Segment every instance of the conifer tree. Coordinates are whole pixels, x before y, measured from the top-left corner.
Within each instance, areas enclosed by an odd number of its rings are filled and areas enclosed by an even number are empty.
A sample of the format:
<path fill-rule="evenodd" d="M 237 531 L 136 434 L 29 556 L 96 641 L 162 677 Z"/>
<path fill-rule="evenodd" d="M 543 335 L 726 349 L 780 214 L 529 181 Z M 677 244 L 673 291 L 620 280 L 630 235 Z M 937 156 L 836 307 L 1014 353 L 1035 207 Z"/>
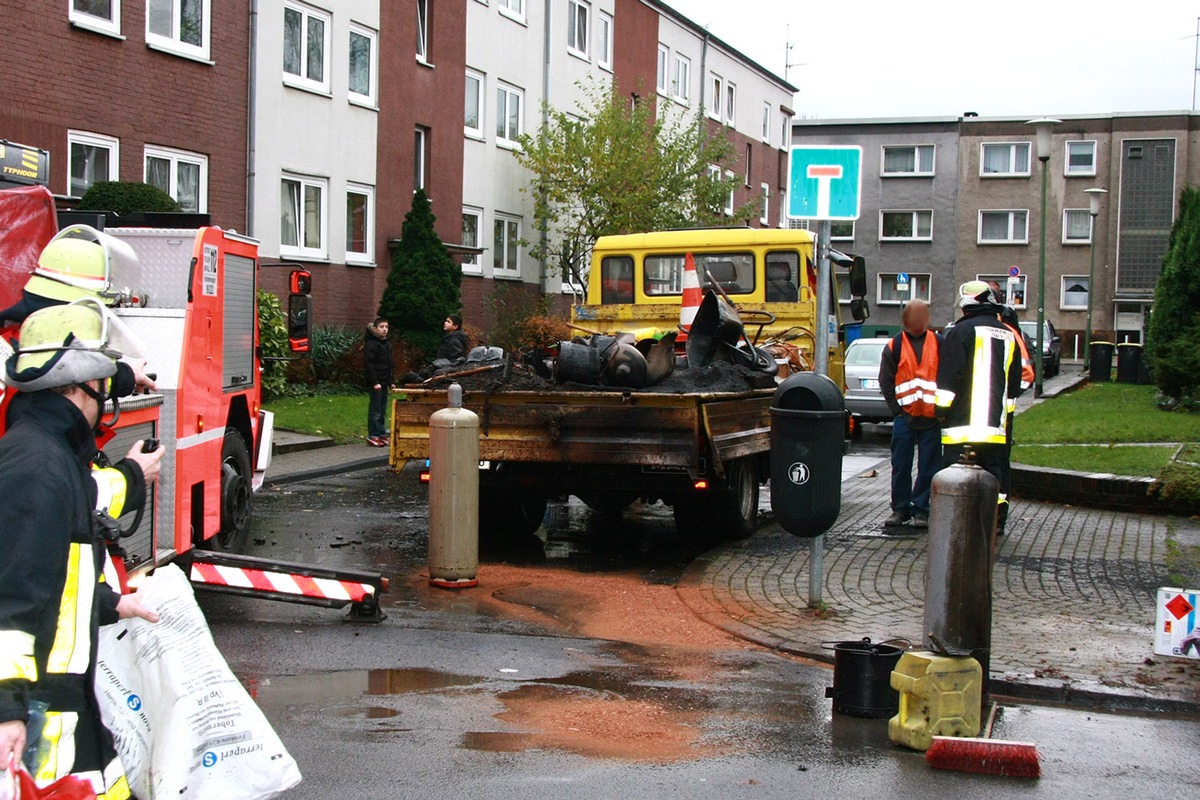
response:
<path fill-rule="evenodd" d="M 1175 401 L 1193 401 L 1200 398 L 1200 188 L 1186 187 L 1180 198 L 1180 213 L 1174 224 L 1155 293 L 1147 337 L 1148 355 L 1157 385 L 1165 395 Z"/>
<path fill-rule="evenodd" d="M 443 333 L 442 324 L 447 315 L 461 308 L 461 271 L 439 238 L 434 225 L 436 219 L 424 189 L 415 192 L 411 209 L 406 215 L 400 240 L 393 251 L 391 267 L 378 312 L 379 316 L 385 317 L 401 340 L 414 347 L 428 357 L 435 351 Z"/>

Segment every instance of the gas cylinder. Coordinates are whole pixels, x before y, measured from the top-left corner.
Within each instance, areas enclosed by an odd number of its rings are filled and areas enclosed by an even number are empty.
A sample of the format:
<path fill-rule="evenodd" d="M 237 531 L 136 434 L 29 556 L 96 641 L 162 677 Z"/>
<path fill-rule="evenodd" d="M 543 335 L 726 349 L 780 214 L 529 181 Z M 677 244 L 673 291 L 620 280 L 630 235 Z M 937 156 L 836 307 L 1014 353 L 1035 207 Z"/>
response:
<path fill-rule="evenodd" d="M 933 480 L 929 519 L 924 618 L 924 645 L 926 649 L 945 655 L 974 657 L 981 665 L 985 691 L 989 673 L 992 600 L 992 574 L 997 502 L 999 485 L 993 476 L 970 461 L 968 455 L 964 460 L 938 472 Z"/>
<path fill-rule="evenodd" d="M 448 389 L 448 407 L 431 414 L 429 425 L 429 536 L 428 559 L 430 584 L 443 588 L 468 588 L 478 585 L 479 419 L 475 413 L 462 407 L 462 388 L 453 383 Z"/>

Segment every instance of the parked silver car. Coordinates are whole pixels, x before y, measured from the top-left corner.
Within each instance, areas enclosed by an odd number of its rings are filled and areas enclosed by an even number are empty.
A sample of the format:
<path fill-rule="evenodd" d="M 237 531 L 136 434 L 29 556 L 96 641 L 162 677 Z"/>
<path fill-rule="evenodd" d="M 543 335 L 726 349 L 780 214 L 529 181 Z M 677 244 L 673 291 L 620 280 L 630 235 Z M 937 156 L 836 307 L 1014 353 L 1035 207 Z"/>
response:
<path fill-rule="evenodd" d="M 879 370 L 883 351 L 890 338 L 866 338 L 856 340 L 850 344 L 845 353 L 845 382 L 846 386 L 845 401 L 846 409 L 860 422 L 890 422 L 893 418 L 881 393 L 879 385 Z"/>

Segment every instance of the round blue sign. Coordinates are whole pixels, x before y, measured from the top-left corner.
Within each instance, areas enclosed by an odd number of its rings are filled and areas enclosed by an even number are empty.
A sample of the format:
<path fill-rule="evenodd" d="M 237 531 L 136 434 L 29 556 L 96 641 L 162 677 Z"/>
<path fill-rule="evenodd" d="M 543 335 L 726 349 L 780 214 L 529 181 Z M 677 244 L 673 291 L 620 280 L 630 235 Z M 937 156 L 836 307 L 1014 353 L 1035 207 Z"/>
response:
<path fill-rule="evenodd" d="M 219 759 L 217 755 L 211 751 L 207 751 L 202 758 L 203 767 L 210 768 L 216 765 Z"/>
<path fill-rule="evenodd" d="M 1009 268 L 1008 273 L 1010 277 L 1019 277 L 1021 273 L 1020 268 L 1014 265 Z"/>
<path fill-rule="evenodd" d="M 908 284 L 910 280 L 910 276 L 904 272 L 900 272 L 897 277 L 897 284 Z"/>
<path fill-rule="evenodd" d="M 130 694 L 127 699 L 127 706 L 134 711 L 138 711 L 143 706 L 139 696 L 135 694 Z"/>

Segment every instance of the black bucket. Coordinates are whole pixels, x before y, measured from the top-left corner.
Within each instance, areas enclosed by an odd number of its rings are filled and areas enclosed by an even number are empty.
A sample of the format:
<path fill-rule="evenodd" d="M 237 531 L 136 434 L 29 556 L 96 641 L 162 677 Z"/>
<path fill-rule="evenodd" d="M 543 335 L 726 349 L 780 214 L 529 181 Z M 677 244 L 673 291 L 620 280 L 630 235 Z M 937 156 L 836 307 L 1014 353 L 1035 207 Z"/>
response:
<path fill-rule="evenodd" d="M 897 715 L 899 708 L 899 693 L 891 687 L 890 676 L 902 655 L 908 648 L 908 641 L 894 640 L 873 644 L 869 638 L 860 640 L 832 643 L 834 654 L 834 686 L 826 689 L 826 697 L 833 699 L 833 711 L 840 714 L 868 718 L 885 718 Z M 903 647 L 888 642 L 901 642 Z"/>

